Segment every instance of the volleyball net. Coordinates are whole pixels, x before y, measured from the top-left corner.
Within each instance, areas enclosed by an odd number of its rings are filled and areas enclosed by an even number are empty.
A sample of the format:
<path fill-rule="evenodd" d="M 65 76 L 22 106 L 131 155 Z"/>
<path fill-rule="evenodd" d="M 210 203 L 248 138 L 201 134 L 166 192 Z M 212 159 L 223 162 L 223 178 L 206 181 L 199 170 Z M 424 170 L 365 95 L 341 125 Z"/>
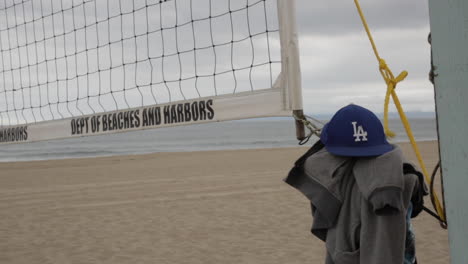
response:
<path fill-rule="evenodd" d="M 0 143 L 16 143 L 110 133 L 160 127 L 269 116 L 291 116 L 293 110 L 300 110 L 302 106 L 299 61 L 294 12 L 294 1 L 288 0 L 134 0 L 128 1 L 88 0 L 4 0 L 0 4 Z"/>

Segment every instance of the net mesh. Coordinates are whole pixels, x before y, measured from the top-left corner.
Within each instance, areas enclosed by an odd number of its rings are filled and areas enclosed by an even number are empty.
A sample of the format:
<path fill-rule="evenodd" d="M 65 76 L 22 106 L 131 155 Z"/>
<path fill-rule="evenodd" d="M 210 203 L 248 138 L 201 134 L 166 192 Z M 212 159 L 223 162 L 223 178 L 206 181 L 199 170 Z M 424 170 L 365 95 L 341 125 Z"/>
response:
<path fill-rule="evenodd" d="M 276 0 L 167 0 L 163 1 L 125 0 L 0 0 L 0 126 L 32 123 L 157 104 L 271 88 L 281 69 Z"/>

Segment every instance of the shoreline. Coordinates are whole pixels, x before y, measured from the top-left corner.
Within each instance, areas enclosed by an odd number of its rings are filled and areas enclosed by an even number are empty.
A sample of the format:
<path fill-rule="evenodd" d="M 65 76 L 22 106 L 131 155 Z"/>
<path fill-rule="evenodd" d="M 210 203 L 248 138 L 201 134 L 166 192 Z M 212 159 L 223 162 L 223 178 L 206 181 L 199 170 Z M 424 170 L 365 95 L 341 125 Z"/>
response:
<path fill-rule="evenodd" d="M 201 150 L 175 151 L 170 151 L 150 152 L 146 153 L 124 154 L 120 154 L 100 155 L 92 156 L 94 155 L 79 157 L 66 157 L 62 158 L 42 159 L 37 159 L 10 161 L 6 161 L 0 160 L 0 164 L 9 163 L 39 162 L 54 161 L 73 160 L 109 158 L 116 157 L 129 157 L 151 155 L 169 153 L 181 154 L 184 153 L 195 153 L 202 152 L 200 153 L 211 152 L 238 151 L 261 150 L 272 150 L 283 149 L 306 148 L 310 148 L 313 144 L 309 144 L 304 145 L 290 146 L 278 147 L 274 147 L 242 148 L 213 149 Z M 422 140 L 417 142 L 418 145 L 427 143 L 438 142 L 438 140 Z M 410 144 L 409 140 L 402 142 L 390 142 L 391 144 L 402 145 Z"/>

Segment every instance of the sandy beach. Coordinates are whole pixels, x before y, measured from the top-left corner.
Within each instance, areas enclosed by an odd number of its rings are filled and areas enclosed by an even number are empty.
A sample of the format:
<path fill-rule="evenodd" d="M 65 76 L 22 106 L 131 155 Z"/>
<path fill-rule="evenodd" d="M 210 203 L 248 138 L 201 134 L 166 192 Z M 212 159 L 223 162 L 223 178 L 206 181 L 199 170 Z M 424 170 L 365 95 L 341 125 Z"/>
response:
<path fill-rule="evenodd" d="M 0 263 L 10 264 L 81 263 L 191 263 L 195 264 L 244 263 L 324 263 L 324 244 L 310 234 L 311 218 L 309 204 L 305 197 L 282 181 L 296 159 L 305 152 L 306 148 L 294 148 L 176 153 L 163 153 L 144 155 L 65 160 L 7 163 L 0 163 Z M 419 262 L 423 264 L 449 263 L 447 230 L 440 229 L 438 222 L 426 213 L 422 213 L 414 222 L 417 239 L 417 253 Z M 428 169 L 432 170 L 438 160 L 437 142 L 420 142 L 420 147 Z M 416 161 L 408 144 L 401 144 L 407 157 Z M 428 199 L 426 205 L 431 206 Z"/>

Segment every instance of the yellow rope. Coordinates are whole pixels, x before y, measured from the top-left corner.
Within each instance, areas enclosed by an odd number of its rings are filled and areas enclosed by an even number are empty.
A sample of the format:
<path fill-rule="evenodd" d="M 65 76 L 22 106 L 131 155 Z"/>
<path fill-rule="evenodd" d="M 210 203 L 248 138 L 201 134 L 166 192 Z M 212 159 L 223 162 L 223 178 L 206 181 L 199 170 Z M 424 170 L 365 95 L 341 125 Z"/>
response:
<path fill-rule="evenodd" d="M 410 125 L 395 91 L 397 84 L 405 79 L 408 74 L 406 71 L 403 71 L 395 78 L 392 72 L 387 65 L 385 61 L 379 55 L 378 51 L 371 34 L 368 25 L 364 16 L 358 0 L 354 0 L 359 14 L 372 46 L 375 55 L 379 63 L 379 70 L 387 85 L 387 88 L 384 105 L 384 129 L 387 136 L 394 137 L 395 133 L 390 130 L 388 124 L 388 108 L 391 95 L 407 134 L 427 182 L 430 184 L 431 180 L 427 171 L 418 147 L 412 132 Z M 445 218 L 441 204 L 436 194 L 434 192 L 434 200 L 437 213 L 444 222 Z"/>

